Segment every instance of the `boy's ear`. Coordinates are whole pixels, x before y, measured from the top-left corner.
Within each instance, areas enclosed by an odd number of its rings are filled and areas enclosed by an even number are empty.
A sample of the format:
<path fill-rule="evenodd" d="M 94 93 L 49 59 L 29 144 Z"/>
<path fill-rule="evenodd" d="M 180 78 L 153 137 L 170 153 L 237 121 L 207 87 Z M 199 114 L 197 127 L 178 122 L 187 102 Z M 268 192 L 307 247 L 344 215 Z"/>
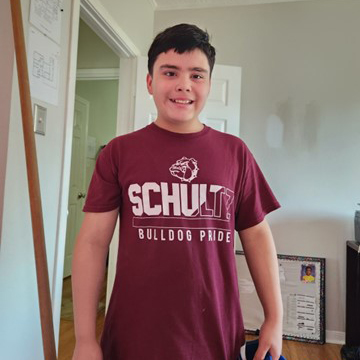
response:
<path fill-rule="evenodd" d="M 149 94 L 153 95 L 151 94 L 153 94 L 152 85 L 152 77 L 148 72 L 146 79 L 147 87 Z"/>

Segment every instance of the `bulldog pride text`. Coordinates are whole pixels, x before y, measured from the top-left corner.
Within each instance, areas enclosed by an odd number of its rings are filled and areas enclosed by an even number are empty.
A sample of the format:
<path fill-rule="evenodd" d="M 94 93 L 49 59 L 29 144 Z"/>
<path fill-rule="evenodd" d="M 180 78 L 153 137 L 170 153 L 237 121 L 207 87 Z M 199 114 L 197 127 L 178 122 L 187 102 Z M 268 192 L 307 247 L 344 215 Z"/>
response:
<path fill-rule="evenodd" d="M 136 184 L 131 184 L 128 189 L 128 197 L 132 205 L 133 219 L 133 226 L 137 228 L 139 239 L 166 241 L 192 241 L 196 234 L 199 241 L 207 241 L 230 242 L 230 227 L 231 211 L 234 198 L 234 192 L 224 186 L 207 184 L 186 184 L 159 182 L 147 182 L 142 185 Z"/>

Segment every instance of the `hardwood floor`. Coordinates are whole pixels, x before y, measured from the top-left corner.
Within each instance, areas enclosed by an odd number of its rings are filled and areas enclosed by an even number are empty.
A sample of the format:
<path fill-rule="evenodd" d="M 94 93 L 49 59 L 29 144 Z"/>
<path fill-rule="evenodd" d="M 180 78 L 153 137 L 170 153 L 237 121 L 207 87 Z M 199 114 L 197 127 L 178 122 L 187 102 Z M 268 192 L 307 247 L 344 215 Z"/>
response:
<path fill-rule="evenodd" d="M 330 344 L 320 345 L 304 343 L 294 341 L 284 340 L 283 343 L 283 356 L 288 360 L 341 360 L 340 351 L 341 345 Z M 71 360 L 73 351 L 75 345 L 74 326 L 72 317 L 71 284 L 71 278 L 64 279 L 62 314 L 60 325 L 59 353 L 58 360 Z M 100 337 L 104 321 L 105 287 L 105 283 L 103 289 L 101 296 L 96 328 L 98 338 Z M 257 337 L 248 334 L 246 339 L 250 340 Z"/>

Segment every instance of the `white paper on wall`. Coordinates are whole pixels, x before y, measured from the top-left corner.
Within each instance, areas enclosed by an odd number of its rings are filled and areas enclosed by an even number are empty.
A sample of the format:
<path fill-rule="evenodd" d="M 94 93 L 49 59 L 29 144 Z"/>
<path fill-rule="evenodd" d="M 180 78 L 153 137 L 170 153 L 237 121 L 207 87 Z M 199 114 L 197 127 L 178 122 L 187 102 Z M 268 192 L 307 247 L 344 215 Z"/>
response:
<path fill-rule="evenodd" d="M 62 0 L 31 0 L 30 9 L 30 17 L 29 19 L 32 24 L 45 35 L 52 39 L 59 44 L 61 40 L 61 30 L 62 12 L 61 10 Z"/>
<path fill-rule="evenodd" d="M 55 43 L 36 29 L 30 26 L 28 46 L 28 67 L 30 86 L 31 96 L 51 104 L 56 105 L 58 104 L 59 83 L 59 69 L 60 47 Z"/>

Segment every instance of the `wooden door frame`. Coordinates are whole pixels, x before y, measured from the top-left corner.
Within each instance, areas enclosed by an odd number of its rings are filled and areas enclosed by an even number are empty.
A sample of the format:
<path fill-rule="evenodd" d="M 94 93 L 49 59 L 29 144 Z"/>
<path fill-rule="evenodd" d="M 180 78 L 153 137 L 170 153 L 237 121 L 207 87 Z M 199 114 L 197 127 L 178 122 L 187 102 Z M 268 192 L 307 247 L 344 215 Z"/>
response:
<path fill-rule="evenodd" d="M 117 135 L 127 133 L 133 129 L 134 101 L 137 56 L 141 53 L 130 39 L 114 20 L 99 0 L 73 0 L 72 5 L 69 65 L 66 101 L 65 128 L 63 162 L 57 236 L 51 292 L 52 297 L 54 326 L 56 345 L 58 349 L 59 338 L 63 277 L 64 258 L 67 220 L 67 213 L 70 178 L 73 119 L 75 99 L 75 93 L 79 23 L 81 17 L 89 26 L 120 57 L 119 88 L 117 126 Z"/>

